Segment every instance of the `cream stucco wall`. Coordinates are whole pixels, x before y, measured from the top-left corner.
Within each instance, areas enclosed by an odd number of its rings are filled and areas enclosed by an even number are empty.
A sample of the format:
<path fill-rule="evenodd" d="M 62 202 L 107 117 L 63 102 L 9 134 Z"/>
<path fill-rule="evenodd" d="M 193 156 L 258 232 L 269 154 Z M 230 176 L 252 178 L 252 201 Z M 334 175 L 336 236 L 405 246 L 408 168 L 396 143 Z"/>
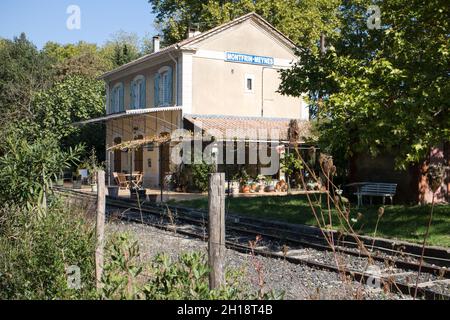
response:
<path fill-rule="evenodd" d="M 239 63 L 234 63 L 211 59 L 199 58 L 194 57 L 193 62 L 193 77 L 192 114 L 209 114 L 243 116 L 289 118 L 302 118 L 302 111 L 303 103 L 302 99 L 284 96 L 276 92 L 281 81 L 277 69 Z M 246 76 L 251 76 L 254 80 L 253 86 L 254 86 L 253 92 L 246 92 L 245 83 Z"/>
<path fill-rule="evenodd" d="M 286 59 L 296 59 L 295 55 L 292 50 L 277 38 L 252 20 L 248 20 L 226 30 L 199 43 L 197 47 L 200 49 L 220 51 L 228 51 L 275 57 Z"/>
<path fill-rule="evenodd" d="M 294 53 L 286 45 L 252 21 L 246 21 L 199 43 L 197 47 L 197 53 L 193 55 L 192 68 L 192 114 L 212 114 L 223 115 L 286 118 L 297 118 L 308 119 L 303 100 L 299 98 L 295 98 L 281 95 L 277 91 L 281 82 L 279 70 L 287 67 L 295 58 Z M 265 66 L 224 61 L 225 52 L 235 52 L 254 55 L 274 57 L 275 62 L 283 65 Z M 253 83 L 254 88 L 253 92 L 247 92 L 245 88 L 246 75 L 254 78 Z"/>

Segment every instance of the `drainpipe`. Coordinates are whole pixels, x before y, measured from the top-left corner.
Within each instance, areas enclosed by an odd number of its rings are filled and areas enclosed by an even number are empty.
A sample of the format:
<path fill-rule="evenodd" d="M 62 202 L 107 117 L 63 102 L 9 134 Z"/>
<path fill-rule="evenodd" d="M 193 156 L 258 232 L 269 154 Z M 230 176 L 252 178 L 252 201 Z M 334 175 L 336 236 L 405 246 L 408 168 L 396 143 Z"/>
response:
<path fill-rule="evenodd" d="M 264 117 L 264 70 L 268 68 L 269 67 L 262 67 L 261 78 L 261 117 Z"/>

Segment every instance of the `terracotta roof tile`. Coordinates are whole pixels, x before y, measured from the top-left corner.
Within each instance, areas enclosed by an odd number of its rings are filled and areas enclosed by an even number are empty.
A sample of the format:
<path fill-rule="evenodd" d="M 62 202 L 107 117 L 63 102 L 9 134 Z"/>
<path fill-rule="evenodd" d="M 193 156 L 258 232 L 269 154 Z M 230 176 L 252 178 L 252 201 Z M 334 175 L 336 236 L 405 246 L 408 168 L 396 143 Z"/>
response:
<path fill-rule="evenodd" d="M 276 118 L 252 117 L 224 116 L 192 115 L 185 115 L 185 119 L 198 127 L 201 127 L 203 131 L 208 131 L 215 130 L 228 139 L 234 139 L 267 140 L 274 140 L 289 141 L 289 126 L 292 119 Z M 299 128 L 300 142 L 305 142 L 306 138 L 310 137 L 310 131 L 311 127 L 309 121 L 299 120 L 297 119 Z"/>

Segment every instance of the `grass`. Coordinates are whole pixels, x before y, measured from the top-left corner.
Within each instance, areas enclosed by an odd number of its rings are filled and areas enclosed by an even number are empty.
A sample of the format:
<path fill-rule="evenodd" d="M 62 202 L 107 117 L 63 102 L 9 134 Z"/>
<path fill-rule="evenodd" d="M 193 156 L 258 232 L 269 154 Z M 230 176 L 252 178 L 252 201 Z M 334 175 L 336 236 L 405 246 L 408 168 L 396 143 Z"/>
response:
<path fill-rule="evenodd" d="M 294 196 L 281 196 L 250 198 L 235 198 L 227 199 L 227 205 L 229 212 L 255 217 L 307 225 L 318 226 L 305 195 L 296 195 Z M 417 243 L 422 243 L 429 217 L 431 206 L 414 206 L 396 205 L 392 206 L 386 205 L 384 214 L 379 223 L 377 236 L 382 237 L 407 241 Z M 435 205 L 433 223 L 431 227 L 427 245 L 432 245 L 450 247 L 450 205 Z M 352 208 L 350 218 L 357 218 L 358 212 L 363 215 L 352 227 L 361 234 L 373 235 L 378 217 L 379 206 L 366 206 L 359 209 Z M 177 202 L 177 205 L 207 210 L 208 201 L 206 197 L 194 200 Z M 333 228 L 343 229 L 338 219 L 337 210 L 332 209 Z M 325 221 L 328 221 L 327 204 L 322 200 L 322 207 L 324 211 Z M 320 210 L 319 201 L 316 201 L 316 208 Z"/>

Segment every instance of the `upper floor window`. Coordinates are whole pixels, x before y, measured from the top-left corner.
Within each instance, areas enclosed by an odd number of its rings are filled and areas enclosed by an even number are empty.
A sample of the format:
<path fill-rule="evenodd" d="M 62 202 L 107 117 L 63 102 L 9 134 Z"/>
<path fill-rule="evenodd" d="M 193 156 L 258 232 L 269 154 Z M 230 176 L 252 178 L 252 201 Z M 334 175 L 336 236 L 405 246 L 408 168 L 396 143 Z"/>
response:
<path fill-rule="evenodd" d="M 141 75 L 135 77 L 130 86 L 130 99 L 131 109 L 141 109 L 146 107 L 146 84 L 145 77 Z"/>
<path fill-rule="evenodd" d="M 246 74 L 245 77 L 245 92 L 249 93 L 253 93 L 254 91 L 254 85 L 255 79 L 254 75 L 248 74 Z"/>
<path fill-rule="evenodd" d="M 124 90 L 123 83 L 117 83 L 113 88 L 110 93 L 110 113 L 115 113 L 124 111 Z"/>
<path fill-rule="evenodd" d="M 173 90 L 173 76 L 172 67 L 166 66 L 157 71 L 159 72 L 155 74 L 154 85 L 154 101 L 155 107 L 162 106 L 168 106 L 172 104 Z"/>

